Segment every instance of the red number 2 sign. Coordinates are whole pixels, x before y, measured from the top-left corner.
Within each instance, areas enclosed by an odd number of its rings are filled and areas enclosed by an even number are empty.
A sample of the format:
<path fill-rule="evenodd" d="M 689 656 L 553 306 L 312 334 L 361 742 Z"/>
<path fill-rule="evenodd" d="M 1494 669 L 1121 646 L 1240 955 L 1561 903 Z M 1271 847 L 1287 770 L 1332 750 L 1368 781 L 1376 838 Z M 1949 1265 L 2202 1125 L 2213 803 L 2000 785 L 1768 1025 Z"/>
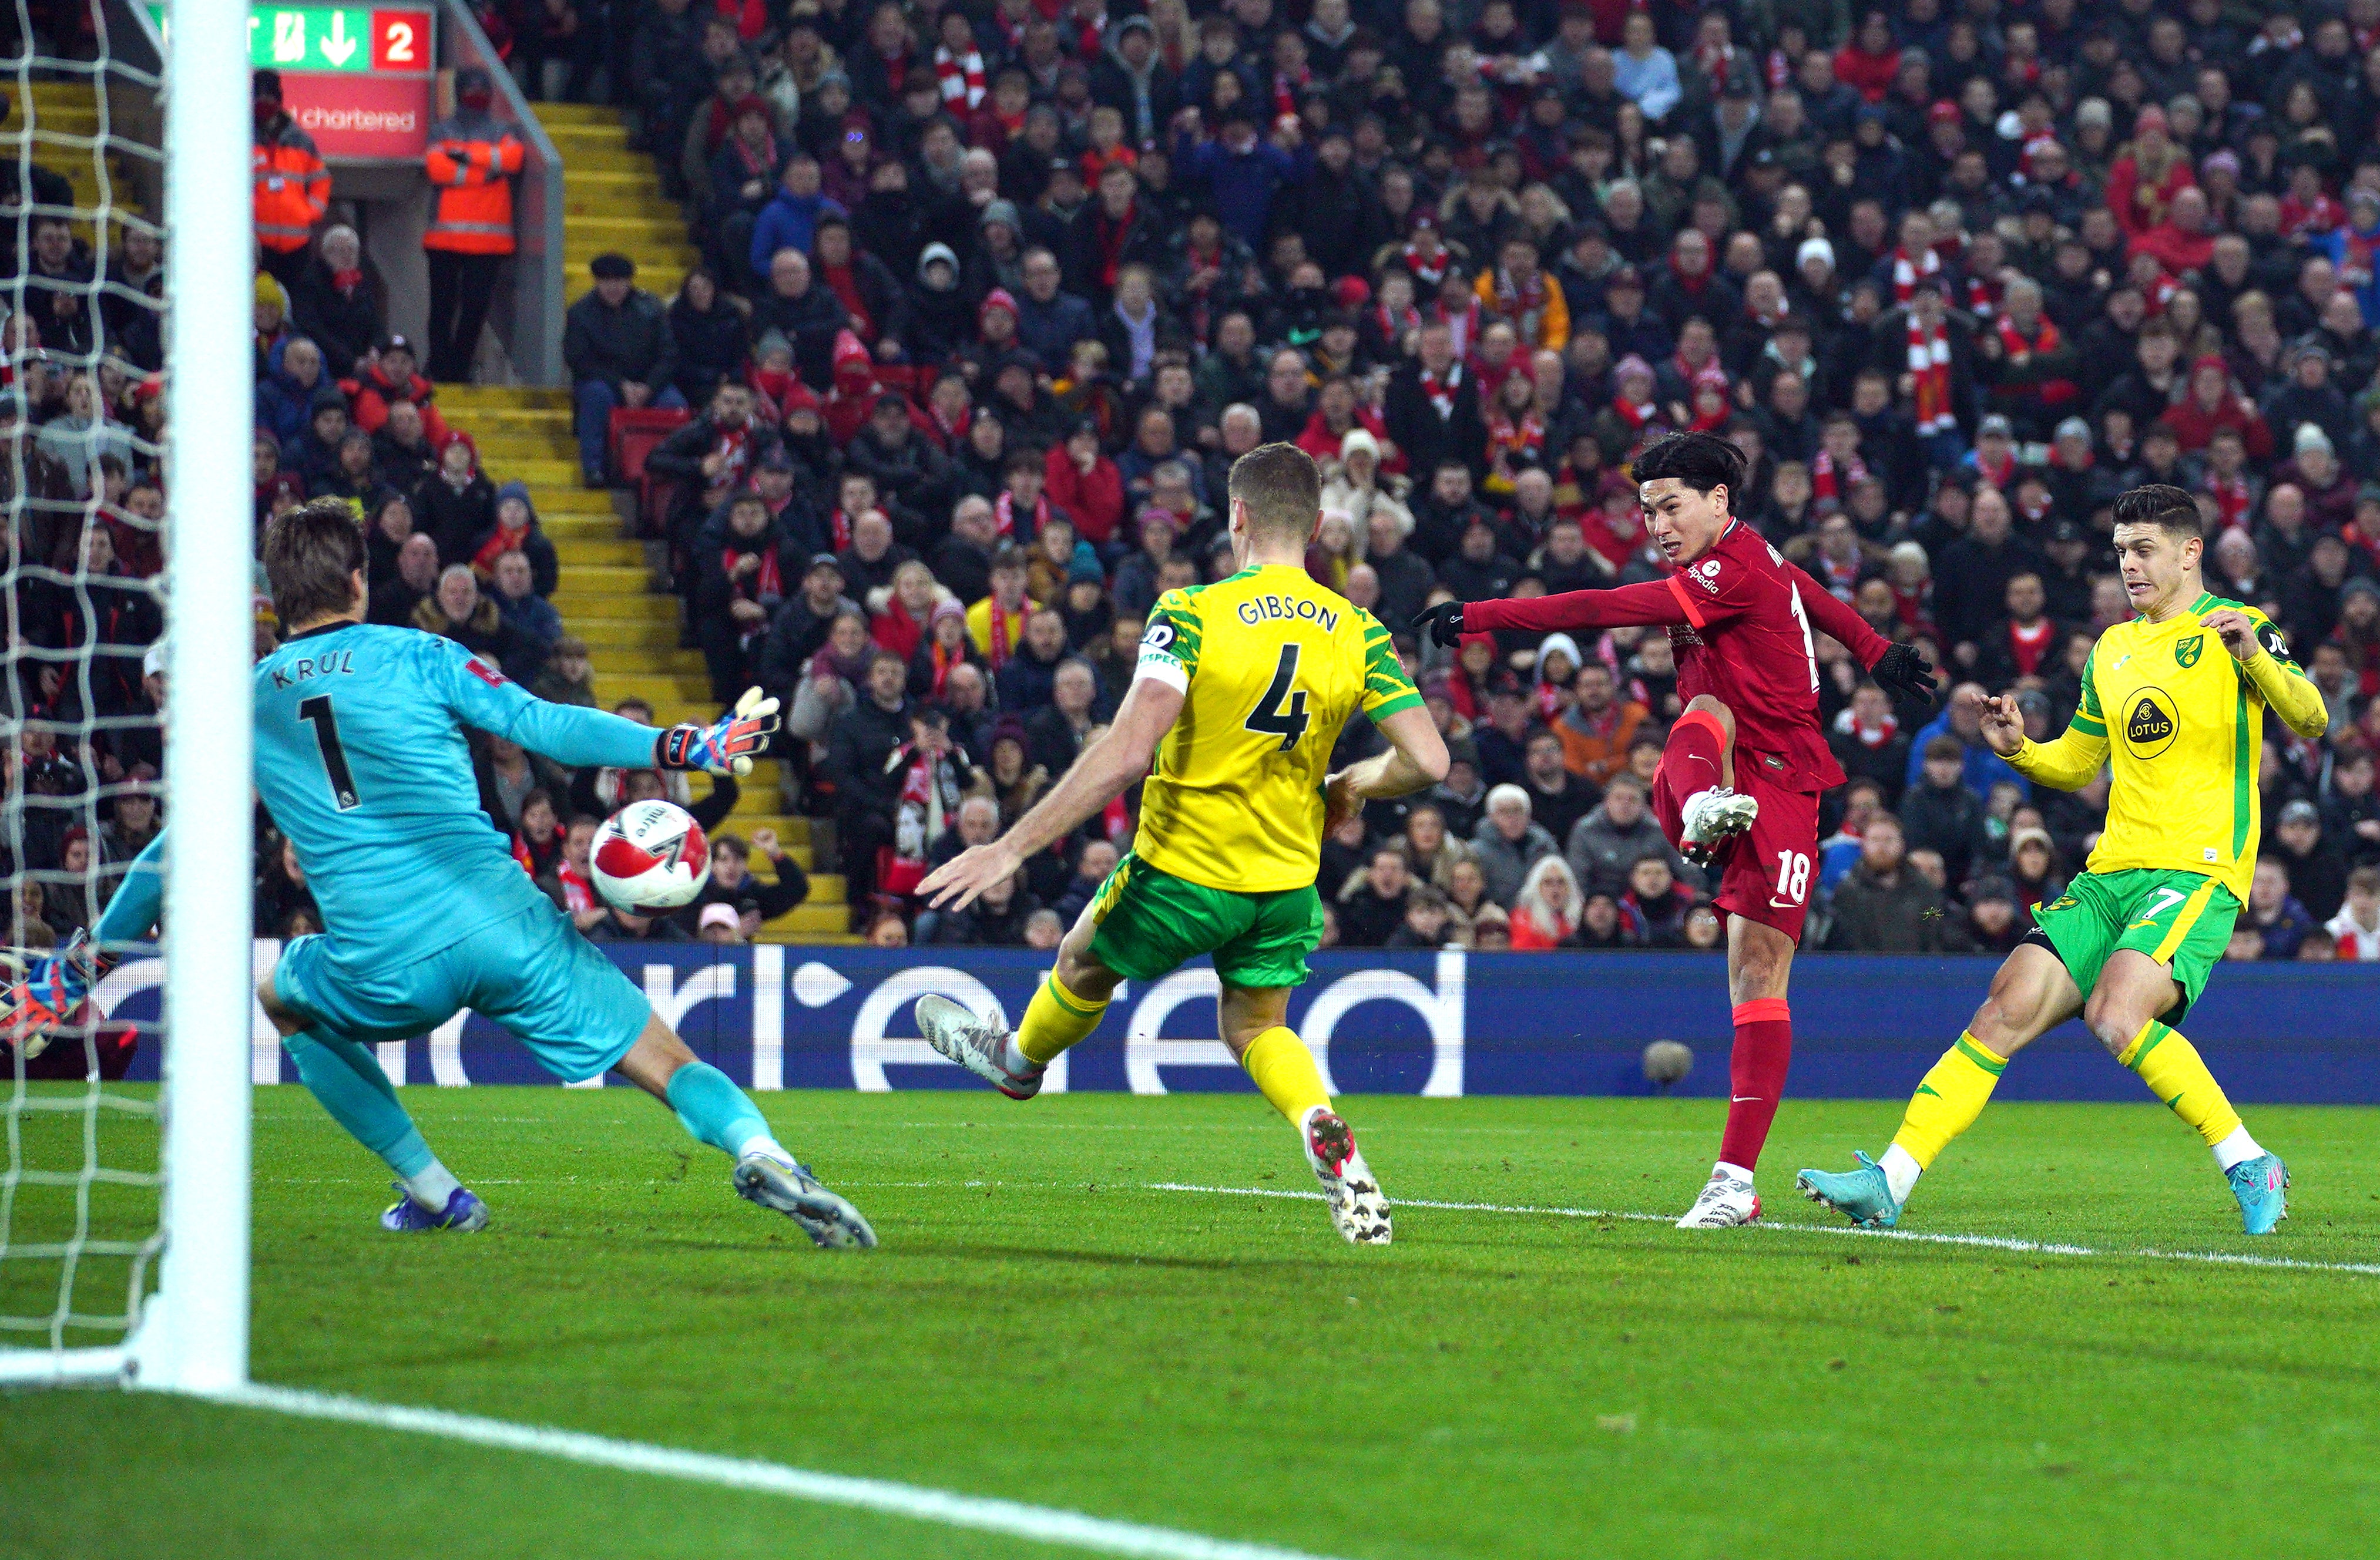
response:
<path fill-rule="evenodd" d="M 427 73 L 432 68 L 429 52 L 431 43 L 430 18 L 426 12 L 405 10 L 376 10 L 371 13 L 371 64 L 373 70 L 404 73 Z"/>

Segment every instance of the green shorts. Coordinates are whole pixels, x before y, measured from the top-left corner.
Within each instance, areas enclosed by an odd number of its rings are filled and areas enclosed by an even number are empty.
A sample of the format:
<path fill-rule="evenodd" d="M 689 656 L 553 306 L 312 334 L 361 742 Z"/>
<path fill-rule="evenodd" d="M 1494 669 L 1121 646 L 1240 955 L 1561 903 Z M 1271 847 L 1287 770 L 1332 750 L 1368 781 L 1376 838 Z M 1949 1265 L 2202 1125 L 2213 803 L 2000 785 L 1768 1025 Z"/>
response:
<path fill-rule="evenodd" d="M 2225 955 L 2240 903 L 2227 887 L 2206 875 L 2178 870 L 2133 869 L 2104 874 L 2085 872 L 2070 881 L 2061 898 L 2034 909 L 2037 928 L 2087 998 L 2108 958 L 2119 949 L 2132 949 L 2168 968 L 2182 994 L 2178 1007 L 2160 1017 L 2168 1023 L 2178 1023 L 2202 991 L 2214 966 Z"/>
<path fill-rule="evenodd" d="M 1095 931 L 1090 951 L 1103 965 L 1132 981 L 1148 982 L 1163 976 L 1192 957 L 1208 952 L 1221 981 L 1245 988 L 1301 986 L 1309 976 L 1305 958 L 1318 945 L 1323 926 L 1322 904 L 1313 885 L 1266 893 L 1233 892 L 1195 884 L 1156 868 L 1129 853 L 1122 858 L 1091 903 Z"/>

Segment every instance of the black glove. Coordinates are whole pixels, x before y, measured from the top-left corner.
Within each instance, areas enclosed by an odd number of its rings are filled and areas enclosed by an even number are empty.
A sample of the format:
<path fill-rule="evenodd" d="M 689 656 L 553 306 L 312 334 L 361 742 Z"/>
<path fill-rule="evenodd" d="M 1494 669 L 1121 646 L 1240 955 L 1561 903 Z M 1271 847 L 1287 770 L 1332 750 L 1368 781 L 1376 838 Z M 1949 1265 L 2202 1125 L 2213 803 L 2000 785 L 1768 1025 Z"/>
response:
<path fill-rule="evenodd" d="M 1915 647 L 1904 643 L 1893 643 L 1884 652 L 1869 670 L 1874 681 L 1889 695 L 1912 699 L 1929 708 L 1936 701 L 1935 669 Z"/>
<path fill-rule="evenodd" d="M 1455 647 L 1465 631 L 1463 624 L 1463 604 L 1458 601 L 1448 601 L 1425 609 L 1413 619 L 1408 626 L 1427 642 L 1434 640 L 1439 647 Z"/>

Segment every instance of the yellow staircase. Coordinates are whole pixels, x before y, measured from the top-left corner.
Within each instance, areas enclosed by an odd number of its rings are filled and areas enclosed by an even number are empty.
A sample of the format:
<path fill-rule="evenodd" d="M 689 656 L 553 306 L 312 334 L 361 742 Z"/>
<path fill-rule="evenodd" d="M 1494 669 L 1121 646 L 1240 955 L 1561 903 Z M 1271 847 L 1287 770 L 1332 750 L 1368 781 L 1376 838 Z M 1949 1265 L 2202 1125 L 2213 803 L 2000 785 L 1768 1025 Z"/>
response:
<path fill-rule="evenodd" d="M 100 139 L 100 103 L 89 79 L 31 82 L 29 112 L 25 88 L 12 79 L 1 92 L 11 107 L 5 126 L 0 126 L 0 156 L 14 165 L 24 156 L 29 140 L 33 163 L 65 176 L 74 189 L 75 206 L 91 211 L 106 205 L 117 212 L 147 214 L 138 186 L 125 176 L 126 161 Z M 97 248 L 91 222 L 78 219 L 73 225 L 78 236 Z M 129 145 L 133 139 L 123 123 L 111 123 L 111 136 Z"/>
<path fill-rule="evenodd" d="M 660 724 L 716 718 L 701 654 L 680 647 L 678 598 L 660 588 L 653 561 L 613 506 L 612 496 L 580 484 L 569 395 L 555 389 L 446 385 L 439 389 L 438 401 L 450 423 L 472 432 L 492 480 L 524 479 L 560 557 L 561 581 L 553 603 L 569 631 L 589 642 L 599 699 L 605 705 L 632 695 L 650 701 Z M 573 302 L 591 286 L 586 264 L 595 254 L 615 249 L 637 261 L 639 285 L 666 297 L 697 258 L 677 207 L 664 197 L 650 158 L 629 148 L 618 112 L 602 106 L 540 104 L 540 120 L 565 159 L 566 291 Z M 808 870 L 815 864 L 809 819 L 782 815 L 780 765 L 763 760 L 742 784 L 742 796 L 725 827 L 749 839 L 758 828 L 773 828 L 789 855 Z M 841 874 L 811 872 L 808 901 L 762 927 L 761 942 L 848 941 L 845 880 Z"/>
<path fill-rule="evenodd" d="M 638 285 L 665 298 L 674 295 L 686 272 L 698 262 L 699 251 L 688 241 L 686 219 L 679 206 L 666 197 L 650 155 L 631 147 L 621 111 L 601 105 L 547 103 L 538 105 L 539 119 L 562 157 L 565 175 L 565 294 L 573 302 L 592 287 L 588 263 L 598 254 L 615 250 L 637 263 Z"/>

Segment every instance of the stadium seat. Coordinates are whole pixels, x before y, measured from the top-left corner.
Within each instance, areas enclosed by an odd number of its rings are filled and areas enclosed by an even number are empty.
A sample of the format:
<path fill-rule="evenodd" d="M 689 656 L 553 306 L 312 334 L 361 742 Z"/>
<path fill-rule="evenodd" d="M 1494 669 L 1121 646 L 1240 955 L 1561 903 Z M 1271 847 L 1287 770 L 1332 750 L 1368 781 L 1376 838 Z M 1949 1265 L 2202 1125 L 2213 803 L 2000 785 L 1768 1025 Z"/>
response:
<path fill-rule="evenodd" d="M 660 493 L 668 484 L 648 478 L 646 459 L 667 437 L 692 419 L 692 413 L 685 409 L 646 408 L 614 408 L 610 416 L 609 439 L 613 465 L 623 482 L 636 491 L 639 526 L 650 529 L 650 522 L 662 512 L 658 503 Z"/>

